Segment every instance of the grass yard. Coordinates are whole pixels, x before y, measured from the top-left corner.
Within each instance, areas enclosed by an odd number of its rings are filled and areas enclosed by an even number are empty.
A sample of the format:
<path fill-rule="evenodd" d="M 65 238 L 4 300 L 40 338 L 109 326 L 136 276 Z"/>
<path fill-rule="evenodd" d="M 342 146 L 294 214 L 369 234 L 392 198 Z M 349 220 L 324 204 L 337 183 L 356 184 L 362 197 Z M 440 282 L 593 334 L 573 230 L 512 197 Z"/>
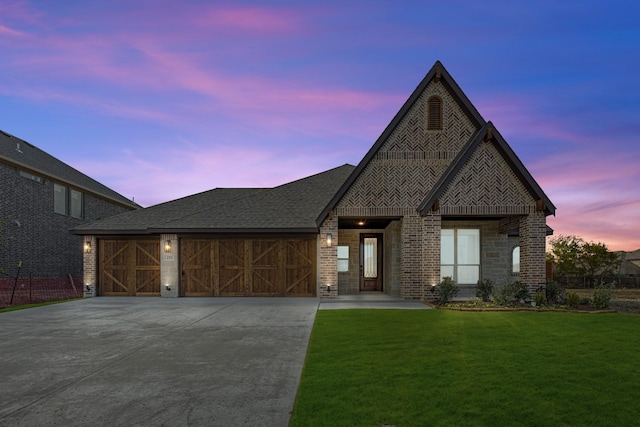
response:
<path fill-rule="evenodd" d="M 318 312 L 290 426 L 417 426 L 524 425 L 547 426 L 580 425 L 639 425 L 637 406 L 640 401 L 640 316 L 625 314 L 586 314 L 539 312 L 463 312 L 444 310 L 327 310 Z"/>

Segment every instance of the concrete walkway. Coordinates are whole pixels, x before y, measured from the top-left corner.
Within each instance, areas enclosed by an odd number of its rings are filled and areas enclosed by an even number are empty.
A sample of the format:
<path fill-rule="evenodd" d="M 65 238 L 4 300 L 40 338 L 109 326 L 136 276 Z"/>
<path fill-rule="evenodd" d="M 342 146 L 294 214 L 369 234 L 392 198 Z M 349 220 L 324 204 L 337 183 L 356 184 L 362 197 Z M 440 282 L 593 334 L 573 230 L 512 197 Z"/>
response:
<path fill-rule="evenodd" d="M 319 310 L 344 309 L 430 309 L 431 307 L 417 300 L 406 300 L 399 297 L 380 293 L 361 293 L 356 295 L 340 295 L 334 298 L 329 298 L 321 299 Z"/>
<path fill-rule="evenodd" d="M 379 294 L 363 294 L 332 299 L 302 298 L 207 298 L 101 297 L 11 312 L 0 313 L 0 426 L 286 426 L 290 418 L 311 332 L 317 309 L 374 308 L 427 309 L 422 303 Z"/>

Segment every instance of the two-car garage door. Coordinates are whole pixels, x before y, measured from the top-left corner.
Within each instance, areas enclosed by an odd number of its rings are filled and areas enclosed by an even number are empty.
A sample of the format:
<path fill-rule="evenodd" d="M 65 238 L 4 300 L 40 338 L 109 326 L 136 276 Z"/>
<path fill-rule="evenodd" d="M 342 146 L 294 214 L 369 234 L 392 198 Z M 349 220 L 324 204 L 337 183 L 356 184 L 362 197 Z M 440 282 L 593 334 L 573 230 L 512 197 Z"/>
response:
<path fill-rule="evenodd" d="M 315 239 L 261 239 L 181 239 L 181 295 L 186 296 L 315 296 Z"/>
<path fill-rule="evenodd" d="M 253 239 L 180 239 L 180 296 L 315 296 L 316 258 L 316 239 L 278 239 L 257 238 Z M 99 247 L 99 286 L 101 295 L 160 295 L 160 245 L 158 240 L 101 240 Z"/>

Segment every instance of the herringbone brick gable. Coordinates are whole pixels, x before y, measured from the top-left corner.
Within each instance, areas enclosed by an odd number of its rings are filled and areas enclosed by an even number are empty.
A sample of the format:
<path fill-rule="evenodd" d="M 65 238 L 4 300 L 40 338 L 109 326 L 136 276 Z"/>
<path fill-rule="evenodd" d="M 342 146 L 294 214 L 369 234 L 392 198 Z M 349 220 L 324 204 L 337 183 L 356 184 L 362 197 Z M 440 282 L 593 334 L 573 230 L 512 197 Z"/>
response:
<path fill-rule="evenodd" d="M 344 216 L 377 215 L 404 215 L 418 206 L 463 147 L 478 129 L 442 82 L 431 81 L 417 101 L 407 113 L 336 206 L 336 214 Z M 427 131 L 427 99 L 435 94 L 443 99 L 443 130 Z"/>
<path fill-rule="evenodd" d="M 482 142 L 476 149 L 442 194 L 440 198 L 440 215 L 455 215 L 526 214 L 535 212 L 536 204 L 534 199 L 501 154 L 491 142 Z"/>

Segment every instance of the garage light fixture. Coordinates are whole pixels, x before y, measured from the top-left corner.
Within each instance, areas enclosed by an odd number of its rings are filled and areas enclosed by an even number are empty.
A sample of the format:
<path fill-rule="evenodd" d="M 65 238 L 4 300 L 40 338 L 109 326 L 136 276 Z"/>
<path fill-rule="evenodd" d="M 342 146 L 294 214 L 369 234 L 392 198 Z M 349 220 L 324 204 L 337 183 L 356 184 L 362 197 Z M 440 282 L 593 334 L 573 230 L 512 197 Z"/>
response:
<path fill-rule="evenodd" d="M 164 244 L 164 252 L 166 253 L 170 253 L 172 251 L 171 242 L 170 240 L 166 240 Z"/>
<path fill-rule="evenodd" d="M 326 241 L 327 247 L 331 247 L 332 243 L 332 235 L 331 233 L 327 233 L 326 237 Z"/>
<path fill-rule="evenodd" d="M 91 241 L 89 240 L 85 240 L 84 245 L 84 252 L 87 253 L 91 253 L 92 248 L 91 245 Z"/>

